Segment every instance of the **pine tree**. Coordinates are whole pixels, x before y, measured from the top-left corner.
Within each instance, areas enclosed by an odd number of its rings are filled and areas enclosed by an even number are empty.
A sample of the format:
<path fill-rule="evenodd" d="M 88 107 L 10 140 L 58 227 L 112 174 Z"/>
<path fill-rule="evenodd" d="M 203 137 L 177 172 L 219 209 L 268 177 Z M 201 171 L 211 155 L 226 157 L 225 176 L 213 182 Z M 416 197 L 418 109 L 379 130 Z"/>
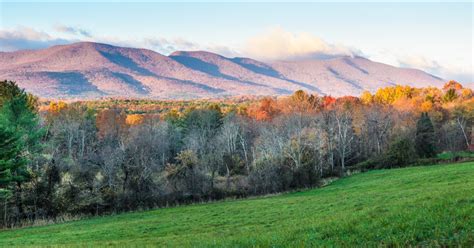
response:
<path fill-rule="evenodd" d="M 27 166 L 28 161 L 39 153 L 40 144 L 39 140 L 43 132 L 39 125 L 39 121 L 35 106 L 36 98 L 19 88 L 14 82 L 8 81 L 1 81 L 0 86 L 0 115 L 0 192 L 2 197 L 10 195 L 13 189 L 19 216 L 23 213 L 22 200 L 22 183 L 28 180 L 30 176 Z"/>
<path fill-rule="evenodd" d="M 31 94 L 24 92 L 15 82 L 6 80 L 4 81 L 0 81 L 0 109 L 7 102 L 18 96 L 24 96 L 28 109 L 34 112 L 37 104 L 37 97 Z"/>
<path fill-rule="evenodd" d="M 39 126 L 39 118 L 36 112 L 36 101 L 35 97 L 21 89 L 13 82 L 8 81 L 4 81 L 0 83 L 0 92 L 5 92 L 9 93 L 0 97 L 0 119 L 3 126 L 14 132 L 17 137 L 18 135 L 19 142 L 23 144 L 24 153 L 32 154 L 39 148 L 39 140 L 43 133 L 43 131 Z"/>
<path fill-rule="evenodd" d="M 416 130 L 416 138 L 415 140 L 417 155 L 423 158 L 427 158 L 432 157 L 436 155 L 435 138 L 435 134 L 434 127 L 431 120 L 425 111 L 421 116 L 417 123 Z"/>
<path fill-rule="evenodd" d="M 15 174 L 13 173 L 25 165 L 26 160 L 22 157 L 21 150 L 22 147 L 18 136 L 14 135 L 16 134 L 3 125 L 0 125 L 0 197 L 8 192 L 9 192 L 9 185 L 13 182 L 15 178 Z"/>

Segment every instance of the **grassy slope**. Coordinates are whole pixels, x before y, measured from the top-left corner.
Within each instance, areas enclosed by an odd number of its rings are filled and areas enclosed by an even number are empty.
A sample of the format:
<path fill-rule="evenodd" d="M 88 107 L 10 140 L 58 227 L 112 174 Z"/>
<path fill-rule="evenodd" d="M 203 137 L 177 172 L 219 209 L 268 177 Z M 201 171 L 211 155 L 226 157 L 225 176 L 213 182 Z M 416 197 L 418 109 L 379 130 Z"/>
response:
<path fill-rule="evenodd" d="M 118 245 L 144 246 L 149 245 L 196 246 L 302 246 L 318 245 L 331 246 L 424 245 L 451 245 L 455 244 L 472 247 L 474 243 L 474 163 L 459 164 L 372 171 L 339 180 L 324 188 L 273 197 L 203 204 L 97 218 L 47 226 L 4 231 L 0 231 L 0 246 L 49 245 L 81 246 Z"/>

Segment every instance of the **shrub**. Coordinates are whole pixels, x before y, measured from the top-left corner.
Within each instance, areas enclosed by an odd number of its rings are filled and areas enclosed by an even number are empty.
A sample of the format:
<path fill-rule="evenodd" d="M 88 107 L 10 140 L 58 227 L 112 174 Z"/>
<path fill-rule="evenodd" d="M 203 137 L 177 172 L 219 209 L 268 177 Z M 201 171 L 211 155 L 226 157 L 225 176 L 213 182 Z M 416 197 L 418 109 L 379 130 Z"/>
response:
<path fill-rule="evenodd" d="M 392 142 L 390 146 L 388 151 L 379 156 L 375 157 L 359 163 L 354 166 L 354 169 L 358 169 L 362 171 L 365 171 L 373 169 L 390 168 L 403 167 L 412 164 L 416 161 L 417 157 L 413 142 L 407 138 L 400 138 Z"/>

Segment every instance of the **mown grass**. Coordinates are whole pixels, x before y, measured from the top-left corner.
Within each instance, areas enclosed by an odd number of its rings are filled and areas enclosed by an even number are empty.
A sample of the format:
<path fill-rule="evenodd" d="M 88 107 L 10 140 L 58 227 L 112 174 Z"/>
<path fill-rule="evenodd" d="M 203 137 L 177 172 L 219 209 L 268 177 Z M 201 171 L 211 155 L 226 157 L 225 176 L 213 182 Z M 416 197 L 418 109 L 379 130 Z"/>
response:
<path fill-rule="evenodd" d="M 211 203 L 102 217 L 47 226 L 0 231 L 0 246 L 82 246 L 91 247 L 112 245 L 143 247 L 147 246 L 204 247 L 214 246 L 239 247 L 245 246 L 266 247 L 341 246 L 347 247 L 402 246 L 453 246 L 474 247 L 474 162 L 456 164 L 373 171 L 338 180 L 323 188 L 271 197 Z"/>

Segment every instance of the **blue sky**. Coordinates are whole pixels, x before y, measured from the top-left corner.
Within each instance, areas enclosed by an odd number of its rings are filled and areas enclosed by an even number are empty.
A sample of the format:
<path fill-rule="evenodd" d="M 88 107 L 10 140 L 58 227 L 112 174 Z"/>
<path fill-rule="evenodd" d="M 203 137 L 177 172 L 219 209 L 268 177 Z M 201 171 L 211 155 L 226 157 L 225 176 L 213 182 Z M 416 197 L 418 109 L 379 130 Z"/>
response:
<path fill-rule="evenodd" d="M 0 7 L 0 50 L 9 51 L 28 48 L 33 49 L 82 40 L 105 42 L 119 45 L 149 48 L 167 54 L 175 50 L 209 50 L 229 56 L 248 56 L 263 60 L 308 58 L 313 54 L 348 55 L 361 55 L 374 60 L 395 65 L 422 69 L 448 79 L 454 78 L 460 81 L 473 81 L 473 6 L 472 2 L 456 3 L 324 3 L 320 2 L 308 3 L 252 3 L 248 2 L 234 3 L 185 3 L 181 2 L 169 3 L 148 2 L 130 3 L 106 1 L 101 3 L 42 2 L 36 1 L 27 3 L 2 1 Z"/>

